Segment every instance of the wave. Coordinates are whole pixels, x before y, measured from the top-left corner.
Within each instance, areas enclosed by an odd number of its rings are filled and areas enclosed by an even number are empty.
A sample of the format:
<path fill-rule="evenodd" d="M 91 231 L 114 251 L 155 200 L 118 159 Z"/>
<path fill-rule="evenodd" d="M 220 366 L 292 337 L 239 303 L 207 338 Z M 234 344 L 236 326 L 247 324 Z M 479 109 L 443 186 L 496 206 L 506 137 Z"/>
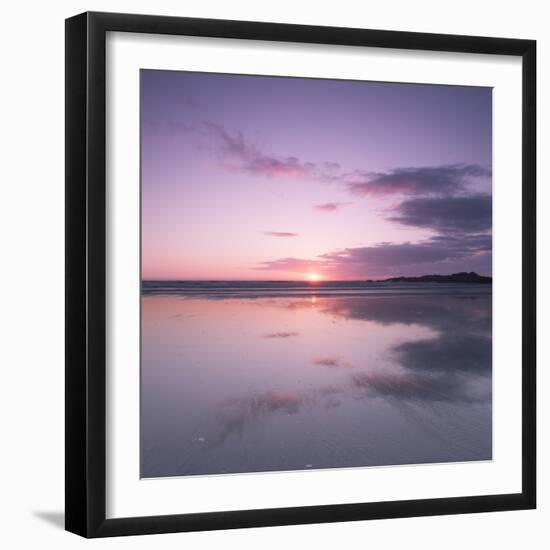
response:
<path fill-rule="evenodd" d="M 229 298 L 233 297 L 244 298 L 296 296 L 340 296 L 428 294 L 461 295 L 486 295 L 492 292 L 490 285 L 470 283 L 410 283 L 351 281 L 335 281 L 317 282 L 295 281 L 163 281 L 144 280 L 141 286 L 142 295 L 165 295 L 187 297 Z"/>

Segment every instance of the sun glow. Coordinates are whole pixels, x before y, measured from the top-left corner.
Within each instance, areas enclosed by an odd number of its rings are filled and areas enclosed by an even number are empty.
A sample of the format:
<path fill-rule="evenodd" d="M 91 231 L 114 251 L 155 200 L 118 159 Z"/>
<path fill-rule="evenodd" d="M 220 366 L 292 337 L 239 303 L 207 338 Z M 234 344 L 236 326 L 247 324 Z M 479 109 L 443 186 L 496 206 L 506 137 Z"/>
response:
<path fill-rule="evenodd" d="M 307 279 L 311 282 L 317 282 L 321 279 L 320 274 L 312 272 L 314 273 L 310 273 L 307 275 Z"/>

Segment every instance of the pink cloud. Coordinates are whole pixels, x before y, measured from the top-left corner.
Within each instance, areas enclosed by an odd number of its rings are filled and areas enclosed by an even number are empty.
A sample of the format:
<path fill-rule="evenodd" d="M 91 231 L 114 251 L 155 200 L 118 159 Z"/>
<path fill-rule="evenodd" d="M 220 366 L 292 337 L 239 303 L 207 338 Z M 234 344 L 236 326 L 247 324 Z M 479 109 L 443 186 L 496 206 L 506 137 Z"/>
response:
<path fill-rule="evenodd" d="M 213 139 L 214 147 L 223 160 L 222 166 L 228 169 L 273 177 L 293 177 L 308 176 L 316 170 L 313 163 L 304 162 L 293 156 L 280 157 L 266 154 L 262 152 L 255 146 L 246 140 L 241 131 L 234 134 L 229 133 L 222 125 L 211 122 L 205 122 L 204 126 Z"/>
<path fill-rule="evenodd" d="M 340 208 L 351 205 L 353 203 L 349 202 L 328 202 L 330 203 L 319 204 L 314 206 L 315 209 L 324 212 L 335 212 L 339 210 Z"/>
<path fill-rule="evenodd" d="M 298 336 L 300 334 L 297 332 L 273 332 L 271 333 L 265 334 L 264 337 L 269 339 L 280 338 L 289 338 Z"/>
<path fill-rule="evenodd" d="M 263 233 L 268 236 L 277 237 L 284 237 L 282 238 L 289 237 L 296 237 L 300 235 L 297 233 L 290 232 L 274 231 L 264 231 Z"/>

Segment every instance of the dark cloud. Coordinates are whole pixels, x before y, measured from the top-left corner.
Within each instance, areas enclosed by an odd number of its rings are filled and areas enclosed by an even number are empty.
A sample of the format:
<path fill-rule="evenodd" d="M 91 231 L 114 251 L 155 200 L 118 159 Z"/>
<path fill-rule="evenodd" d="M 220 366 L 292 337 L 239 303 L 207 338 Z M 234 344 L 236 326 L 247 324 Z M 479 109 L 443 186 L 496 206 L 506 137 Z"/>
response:
<path fill-rule="evenodd" d="M 431 197 L 417 198 L 404 201 L 393 209 L 394 213 L 389 219 L 404 225 L 433 229 L 435 231 L 443 233 L 456 233 L 460 234 L 477 233 L 490 230 L 492 225 L 492 199 L 490 195 L 473 195 L 458 197 Z"/>
<path fill-rule="evenodd" d="M 374 246 L 353 248 L 348 248 L 341 251 L 330 253 L 323 256 L 336 270 L 340 270 L 348 275 L 356 273 L 356 275 L 373 273 L 377 274 L 387 272 L 389 268 L 408 266 L 412 264 L 441 262 L 455 256 L 455 253 L 439 243 L 430 240 L 414 243 L 407 242 L 398 244 L 388 243 L 381 243 Z"/>
<path fill-rule="evenodd" d="M 350 202 L 332 202 L 328 203 L 320 204 L 314 206 L 315 209 L 324 212 L 335 212 L 339 210 L 341 208 L 353 204 Z"/>
<path fill-rule="evenodd" d="M 315 260 L 295 258 L 285 258 L 263 262 L 255 269 L 262 270 L 288 272 L 303 272 L 315 269 L 332 278 L 350 277 L 365 278 L 386 276 L 392 274 L 426 274 L 426 272 L 451 273 L 461 269 L 486 273 L 491 271 L 491 235 L 480 234 L 470 235 L 440 235 L 415 243 L 408 242 L 395 244 L 384 242 L 373 246 L 349 248 L 321 255 Z"/>
<path fill-rule="evenodd" d="M 297 233 L 289 232 L 269 231 L 262 232 L 266 235 L 276 237 L 296 237 L 300 235 Z"/>
<path fill-rule="evenodd" d="M 459 271 L 474 271 L 484 273 L 492 273 L 492 236 L 490 232 L 492 224 L 492 199 L 488 194 L 456 197 L 428 197 L 406 200 L 393 207 L 390 220 L 405 225 L 429 229 L 435 232 L 434 236 L 421 241 L 396 243 L 384 242 L 372 246 L 348 248 L 320 255 L 315 259 L 285 258 L 264 262 L 256 269 L 289 272 L 298 272 L 316 268 L 333 278 L 366 277 L 381 277 L 392 275 L 438 273 L 444 274 Z"/>
<path fill-rule="evenodd" d="M 326 254 L 322 256 L 331 263 L 335 263 L 338 267 L 351 266 L 361 272 L 380 272 L 392 267 L 400 267 L 409 265 L 431 263 L 438 263 L 465 258 L 480 253 L 491 251 L 491 235 L 465 235 L 455 236 L 440 235 L 415 243 L 406 242 L 397 244 L 384 242 L 373 246 L 352 248 L 348 248 L 337 252 Z"/>
<path fill-rule="evenodd" d="M 384 274 L 384 268 L 391 274 L 400 269 L 421 264 L 431 264 L 431 271 L 448 273 L 465 270 L 492 273 L 492 196 L 482 194 L 464 196 L 423 197 L 405 200 L 392 208 L 392 214 L 388 219 L 403 225 L 427 229 L 436 233 L 432 238 L 415 243 L 385 243 L 352 252 L 344 251 L 343 258 L 349 255 L 349 261 L 357 263 L 362 257 L 371 267 L 376 266 L 375 272 Z M 420 273 L 409 270 L 410 275 Z"/>
<path fill-rule="evenodd" d="M 351 192 L 362 196 L 381 196 L 397 194 L 428 195 L 452 195 L 463 191 L 472 178 L 491 177 L 491 169 L 475 164 L 454 164 L 432 167 L 404 168 L 397 168 L 385 173 L 371 173 L 357 172 L 346 177 L 351 180 L 348 185 Z"/>

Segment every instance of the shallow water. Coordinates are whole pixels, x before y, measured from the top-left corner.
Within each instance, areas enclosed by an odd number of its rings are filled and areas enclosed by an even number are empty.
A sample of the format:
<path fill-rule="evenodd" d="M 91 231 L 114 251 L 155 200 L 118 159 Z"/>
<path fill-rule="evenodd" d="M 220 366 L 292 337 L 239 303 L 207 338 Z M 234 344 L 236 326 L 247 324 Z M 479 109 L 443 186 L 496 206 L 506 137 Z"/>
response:
<path fill-rule="evenodd" d="M 380 290 L 381 285 L 292 285 L 288 288 L 270 283 L 257 287 L 212 283 L 195 288 L 145 284 L 142 302 L 141 476 L 148 477 L 371 466 L 491 459 L 491 285 L 408 285 Z"/>

